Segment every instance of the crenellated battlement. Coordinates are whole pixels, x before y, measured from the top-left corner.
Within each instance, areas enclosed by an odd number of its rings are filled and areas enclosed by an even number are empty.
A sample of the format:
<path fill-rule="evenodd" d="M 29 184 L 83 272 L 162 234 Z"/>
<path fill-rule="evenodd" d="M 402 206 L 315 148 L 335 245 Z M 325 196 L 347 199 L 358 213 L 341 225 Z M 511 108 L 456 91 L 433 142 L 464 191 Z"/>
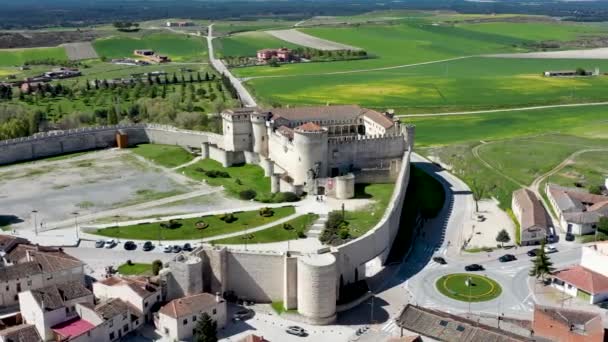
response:
<path fill-rule="evenodd" d="M 397 134 L 373 135 L 362 135 L 354 136 L 334 137 L 330 138 L 328 143 L 331 145 L 349 144 L 356 143 L 369 143 L 384 142 L 392 140 L 403 140 L 407 137 L 401 133 L 395 133 Z"/>

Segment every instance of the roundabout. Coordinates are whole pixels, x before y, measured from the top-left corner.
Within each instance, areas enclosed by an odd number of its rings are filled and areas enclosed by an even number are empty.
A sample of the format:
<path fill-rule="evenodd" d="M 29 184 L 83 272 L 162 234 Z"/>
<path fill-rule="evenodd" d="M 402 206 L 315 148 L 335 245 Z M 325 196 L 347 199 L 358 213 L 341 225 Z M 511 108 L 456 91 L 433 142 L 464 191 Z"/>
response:
<path fill-rule="evenodd" d="M 445 275 L 439 278 L 436 283 L 437 290 L 443 295 L 456 300 L 467 302 L 483 302 L 492 300 L 500 296 L 502 292 L 501 286 L 494 280 L 485 276 L 483 276 L 467 273 L 456 273 Z"/>

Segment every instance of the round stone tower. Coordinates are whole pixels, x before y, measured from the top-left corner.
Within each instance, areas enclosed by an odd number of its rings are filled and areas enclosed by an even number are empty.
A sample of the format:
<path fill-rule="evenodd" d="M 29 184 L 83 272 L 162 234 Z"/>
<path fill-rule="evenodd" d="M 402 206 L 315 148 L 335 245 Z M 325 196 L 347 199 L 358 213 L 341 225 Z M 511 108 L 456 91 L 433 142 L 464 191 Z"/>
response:
<path fill-rule="evenodd" d="M 202 260 L 199 256 L 182 254 L 177 256 L 174 260 L 169 263 L 170 274 L 167 278 L 167 296 L 172 299 L 201 293 L 203 290 L 203 267 Z"/>
<path fill-rule="evenodd" d="M 355 178 L 354 174 L 350 173 L 343 176 L 335 177 L 336 186 L 335 195 L 336 199 L 349 199 L 355 197 Z"/>
<path fill-rule="evenodd" d="M 405 137 L 407 145 L 409 151 L 413 151 L 415 139 L 415 125 L 410 124 L 406 125 L 405 125 L 404 129 Z"/>
<path fill-rule="evenodd" d="M 293 142 L 297 157 L 297 164 L 292 166 L 294 172 L 290 172 L 293 177 L 295 185 L 304 185 L 307 181 L 307 175 L 311 169 L 317 178 L 326 177 L 328 172 L 327 168 L 328 134 L 327 129 L 323 128 L 316 124 L 310 122 L 294 128 L 294 137 Z"/>
<path fill-rule="evenodd" d="M 252 126 L 253 152 L 260 154 L 261 156 L 268 157 L 268 140 L 266 123 L 267 119 L 267 115 L 264 113 L 253 112 L 250 116 Z"/>
<path fill-rule="evenodd" d="M 327 253 L 325 254 L 305 256 L 298 258 L 297 285 L 297 294 L 298 310 L 299 314 L 305 317 L 309 323 L 319 325 L 326 325 L 335 322 L 336 316 L 336 258 L 331 254 Z"/>

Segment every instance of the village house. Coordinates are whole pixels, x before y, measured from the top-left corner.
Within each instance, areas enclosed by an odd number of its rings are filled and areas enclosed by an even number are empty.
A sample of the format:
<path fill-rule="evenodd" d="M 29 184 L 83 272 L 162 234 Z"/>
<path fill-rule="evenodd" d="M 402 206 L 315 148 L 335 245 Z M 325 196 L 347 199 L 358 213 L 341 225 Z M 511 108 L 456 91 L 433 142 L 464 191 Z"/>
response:
<path fill-rule="evenodd" d="M 601 315 L 599 313 L 561 308 L 536 305 L 534 311 L 534 318 L 532 328 L 535 337 L 542 337 L 554 342 L 604 342 L 604 329 Z"/>
<path fill-rule="evenodd" d="M 0 342 L 41 342 L 43 341 L 39 335 L 36 327 L 30 324 L 23 324 L 15 326 L 0 330 Z"/>
<path fill-rule="evenodd" d="M 146 322 L 153 319 L 152 313 L 160 308 L 160 302 L 163 301 L 161 287 L 157 284 L 152 283 L 148 277 L 131 277 L 113 276 L 94 283 L 93 284 L 93 291 L 96 297 L 102 300 L 106 300 L 114 298 L 118 298 L 132 305 L 141 312 Z"/>
<path fill-rule="evenodd" d="M 84 283 L 84 263 L 77 259 L 64 253 L 62 250 L 54 248 L 35 246 L 27 244 L 8 242 L 6 235 L 2 239 L 7 244 L 12 244 L 11 250 L 4 250 L 3 263 L 5 266 L 0 273 L 0 307 L 5 307 L 16 306 L 19 300 L 18 295 L 21 292 L 38 289 L 57 284 L 61 284 L 73 281 Z"/>
<path fill-rule="evenodd" d="M 549 226 L 548 221 L 548 216 L 543 205 L 534 193 L 530 189 L 522 188 L 514 192 L 512 198 L 512 210 L 520 225 L 520 241 L 521 245 L 534 245 L 539 244 L 547 239 Z"/>
<path fill-rule="evenodd" d="M 276 58 L 280 62 L 287 62 L 291 61 L 294 57 L 292 51 L 286 48 L 279 48 L 277 49 L 264 49 L 257 51 L 257 58 L 258 62 L 262 63 L 267 62 L 273 58 Z"/>
<path fill-rule="evenodd" d="M 133 54 L 139 56 L 140 56 L 148 60 L 153 62 L 160 63 L 170 62 L 170 60 L 168 56 L 162 55 L 157 54 L 154 50 L 146 49 L 141 50 L 137 49 L 139 50 L 134 50 Z"/>
<path fill-rule="evenodd" d="M 553 273 L 552 286 L 557 289 L 573 297 L 577 297 L 582 300 L 591 304 L 595 304 L 604 301 L 608 298 L 608 242 L 599 242 L 592 245 L 583 246 L 582 251 L 580 264 L 568 267 L 557 271 Z"/>
<path fill-rule="evenodd" d="M 206 293 L 202 293 L 172 300 L 161 308 L 157 315 L 155 324 L 159 333 L 171 340 L 185 340 L 191 338 L 198 319 L 204 313 L 208 314 L 217 324 L 218 329 L 225 327 L 227 320 L 227 303 L 218 295 L 213 295 Z"/>
<path fill-rule="evenodd" d="M 76 308 L 76 304 L 84 304 L 94 305 L 94 299 L 93 294 L 78 281 L 74 281 L 63 284 L 54 285 L 38 289 L 26 291 L 19 293 L 19 302 L 21 310 L 21 314 L 25 323 L 35 326 L 38 333 L 44 341 L 49 341 L 54 340 L 55 336 L 52 327 L 70 320 L 77 317 Z"/>
<path fill-rule="evenodd" d="M 167 21 L 166 24 L 167 27 L 189 27 L 194 26 L 194 23 L 189 21 L 177 21 L 175 22 L 171 21 Z"/>
<path fill-rule="evenodd" d="M 601 217 L 608 217 L 608 197 L 606 196 L 592 194 L 583 189 L 563 187 L 553 184 L 548 184 L 546 188 L 546 192 L 550 202 L 558 216 L 561 225 L 567 232 L 577 235 L 581 235 L 594 233 Z"/>

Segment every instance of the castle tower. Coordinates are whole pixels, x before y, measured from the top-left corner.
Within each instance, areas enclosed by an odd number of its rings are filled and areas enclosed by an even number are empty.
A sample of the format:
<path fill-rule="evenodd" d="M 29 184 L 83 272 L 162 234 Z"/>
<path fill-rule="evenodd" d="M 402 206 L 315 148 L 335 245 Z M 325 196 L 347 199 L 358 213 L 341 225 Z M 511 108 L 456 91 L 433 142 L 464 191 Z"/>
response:
<path fill-rule="evenodd" d="M 230 109 L 221 113 L 224 142 L 224 149 L 227 151 L 252 151 L 252 125 L 250 117 L 255 110 L 251 108 L 239 108 L 237 109 Z"/>
<path fill-rule="evenodd" d="M 415 140 L 415 125 L 409 124 L 405 125 L 402 125 L 402 131 L 405 136 L 406 144 L 407 142 L 407 147 L 409 151 L 413 151 Z"/>
<path fill-rule="evenodd" d="M 268 140 L 266 124 L 267 118 L 267 114 L 263 113 L 259 113 L 256 111 L 250 115 L 251 124 L 252 128 L 252 134 L 253 152 L 260 154 L 261 156 L 268 157 Z"/>
<path fill-rule="evenodd" d="M 298 258 L 297 271 L 297 301 L 298 313 L 306 318 L 309 323 L 317 325 L 325 325 L 333 323 L 336 318 L 336 301 L 337 297 L 336 282 L 336 259 L 332 254 L 326 253 L 327 254 L 305 256 Z"/>
<path fill-rule="evenodd" d="M 328 170 L 327 158 L 328 144 L 328 132 L 326 128 L 323 128 L 316 124 L 310 122 L 295 128 L 293 142 L 297 158 L 297 164 L 293 166 L 289 173 L 293 176 L 294 184 L 299 185 L 305 184 L 308 180 L 308 174 L 314 174 L 318 178 L 327 176 Z"/>
<path fill-rule="evenodd" d="M 197 256 L 180 254 L 173 261 L 169 262 L 169 266 L 163 274 L 167 285 L 167 299 L 173 299 L 200 293 L 203 291 L 203 274 L 202 259 Z"/>

